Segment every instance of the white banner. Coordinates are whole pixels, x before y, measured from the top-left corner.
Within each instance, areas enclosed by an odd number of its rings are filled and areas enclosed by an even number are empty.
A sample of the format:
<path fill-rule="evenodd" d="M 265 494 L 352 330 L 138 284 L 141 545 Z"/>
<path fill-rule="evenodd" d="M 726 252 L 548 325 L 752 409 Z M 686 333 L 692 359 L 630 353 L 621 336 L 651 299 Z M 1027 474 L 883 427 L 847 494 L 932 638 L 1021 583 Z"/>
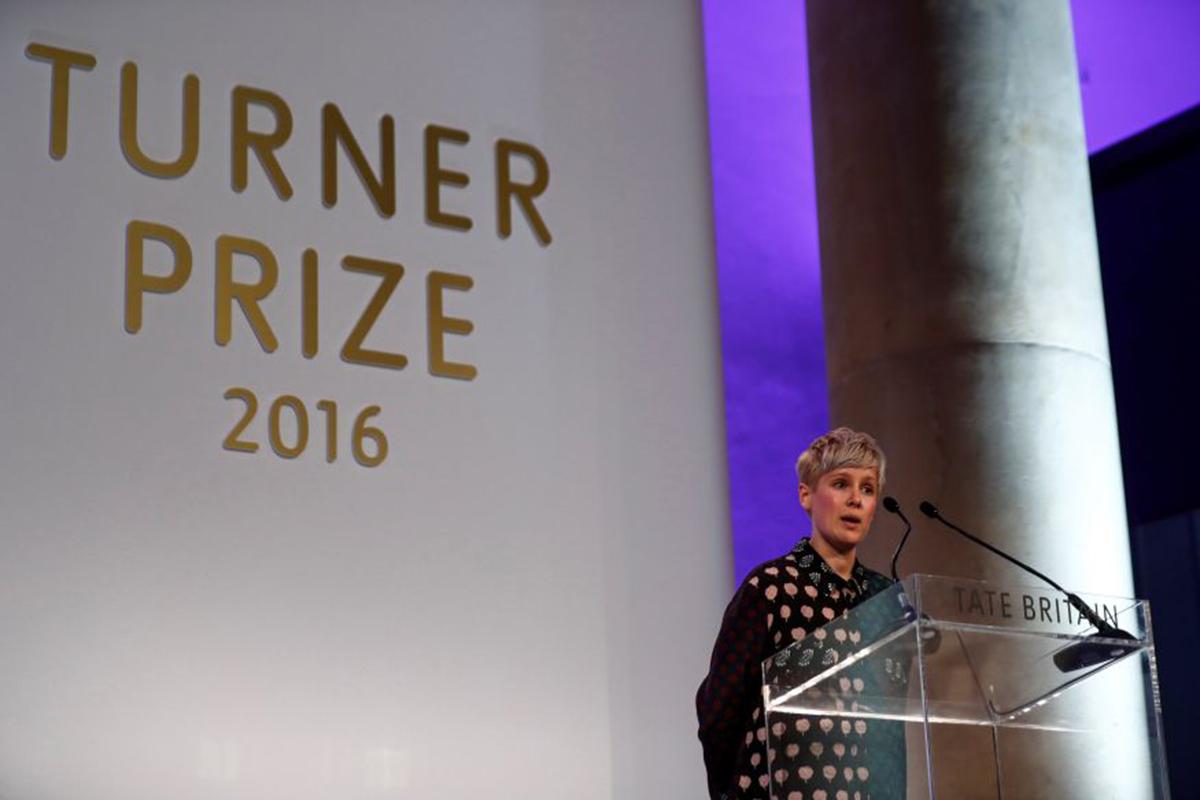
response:
<path fill-rule="evenodd" d="M 2 247 L 0 442 L 0 796 L 10 798 L 516 798 L 699 797 L 704 786 L 691 702 L 727 591 L 729 549 L 699 7 L 693 2 L 93 2 L 28 2 L 0 5 L 0 232 Z"/>

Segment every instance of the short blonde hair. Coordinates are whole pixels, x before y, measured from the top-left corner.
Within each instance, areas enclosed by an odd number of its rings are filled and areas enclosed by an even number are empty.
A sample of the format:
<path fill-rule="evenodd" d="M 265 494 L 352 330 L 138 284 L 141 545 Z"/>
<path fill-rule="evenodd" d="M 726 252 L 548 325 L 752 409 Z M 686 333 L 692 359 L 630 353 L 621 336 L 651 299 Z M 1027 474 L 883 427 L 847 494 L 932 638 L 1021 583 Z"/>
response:
<path fill-rule="evenodd" d="M 819 437 L 811 443 L 797 459 L 796 470 L 799 482 L 814 490 L 820 478 L 827 473 L 844 467 L 873 468 L 877 470 L 879 489 L 883 486 L 885 479 L 886 458 L 880 446 L 871 435 L 845 427 L 839 427 Z"/>

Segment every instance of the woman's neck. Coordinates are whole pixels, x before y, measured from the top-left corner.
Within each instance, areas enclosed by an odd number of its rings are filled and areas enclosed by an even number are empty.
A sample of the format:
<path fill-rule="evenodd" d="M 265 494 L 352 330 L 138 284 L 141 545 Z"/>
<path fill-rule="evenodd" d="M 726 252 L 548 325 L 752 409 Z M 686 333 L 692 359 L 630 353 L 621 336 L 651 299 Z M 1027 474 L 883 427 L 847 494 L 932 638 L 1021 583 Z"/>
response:
<path fill-rule="evenodd" d="M 819 536 L 810 535 L 810 544 L 817 553 L 829 566 L 837 574 L 845 580 L 849 580 L 856 562 L 856 549 L 852 548 L 846 551 L 839 551 Z"/>

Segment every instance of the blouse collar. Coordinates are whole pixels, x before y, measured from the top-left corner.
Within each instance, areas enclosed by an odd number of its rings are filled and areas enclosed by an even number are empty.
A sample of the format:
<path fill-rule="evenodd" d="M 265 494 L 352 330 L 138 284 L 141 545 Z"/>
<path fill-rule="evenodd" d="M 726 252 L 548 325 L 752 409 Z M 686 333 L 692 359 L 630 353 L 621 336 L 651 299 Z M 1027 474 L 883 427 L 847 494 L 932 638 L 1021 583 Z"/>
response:
<path fill-rule="evenodd" d="M 825 575 L 840 582 L 853 584 L 860 591 L 866 589 L 868 580 L 867 570 L 856 557 L 849 580 L 842 578 L 812 546 L 809 538 L 803 538 L 797 542 L 791 552 L 802 567 L 815 566 Z"/>

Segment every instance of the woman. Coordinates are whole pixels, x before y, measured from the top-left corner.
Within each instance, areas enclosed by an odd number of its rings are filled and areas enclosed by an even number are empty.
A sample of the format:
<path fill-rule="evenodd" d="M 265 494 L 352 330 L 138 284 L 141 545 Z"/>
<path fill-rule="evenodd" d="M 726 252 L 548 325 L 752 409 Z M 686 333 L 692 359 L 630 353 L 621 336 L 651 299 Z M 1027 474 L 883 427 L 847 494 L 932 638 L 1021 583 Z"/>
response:
<path fill-rule="evenodd" d="M 698 691 L 696 701 L 711 799 L 769 798 L 772 776 L 767 774 L 768 738 L 762 702 L 762 662 L 892 584 L 890 579 L 859 564 L 856 549 L 870 530 L 885 477 L 885 456 L 871 435 L 840 427 L 816 439 L 798 458 L 799 501 L 812 522 L 810 538 L 800 540 L 788 554 L 752 569 L 729 603 L 714 647 L 709 672 Z M 806 746 L 776 756 L 772 763 L 777 797 L 799 796 L 850 800 L 884 796 L 882 781 L 895 786 L 895 774 L 872 776 L 867 753 L 883 748 L 870 745 L 868 722 L 798 717 L 794 720 Z M 894 741 L 888 742 L 890 773 L 903 769 L 902 737 L 897 754 Z"/>

